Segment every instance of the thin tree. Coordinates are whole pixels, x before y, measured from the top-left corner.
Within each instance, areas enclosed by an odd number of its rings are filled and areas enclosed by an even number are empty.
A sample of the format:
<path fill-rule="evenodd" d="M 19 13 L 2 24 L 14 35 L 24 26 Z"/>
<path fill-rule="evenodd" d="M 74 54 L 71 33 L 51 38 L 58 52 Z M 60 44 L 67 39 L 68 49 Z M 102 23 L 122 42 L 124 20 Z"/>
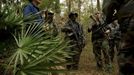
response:
<path fill-rule="evenodd" d="M 79 0 L 78 5 L 78 10 L 79 16 L 79 20 L 80 22 L 81 10 L 81 0 Z"/>
<path fill-rule="evenodd" d="M 94 9 L 93 0 L 91 0 L 91 9 L 92 13 L 94 13 Z"/>
<path fill-rule="evenodd" d="M 101 11 L 100 0 L 97 0 L 97 10 L 100 11 Z"/>
<path fill-rule="evenodd" d="M 56 13 L 60 13 L 60 0 L 56 0 L 55 3 L 55 11 Z"/>
<path fill-rule="evenodd" d="M 71 0 L 66 0 L 67 5 L 68 9 L 68 13 L 71 12 L 71 4 L 72 6 L 71 2 L 72 4 Z"/>

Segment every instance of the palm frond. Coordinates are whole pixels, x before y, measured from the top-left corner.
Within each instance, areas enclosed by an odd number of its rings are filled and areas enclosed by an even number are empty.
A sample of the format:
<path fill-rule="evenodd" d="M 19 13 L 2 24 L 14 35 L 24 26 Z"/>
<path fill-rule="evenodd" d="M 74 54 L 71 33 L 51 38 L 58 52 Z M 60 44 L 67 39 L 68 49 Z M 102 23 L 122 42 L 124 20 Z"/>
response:
<path fill-rule="evenodd" d="M 36 18 L 32 15 L 24 18 L 22 14 L 17 12 L 18 7 L 16 8 L 12 3 L 10 4 L 13 0 L 9 2 L 5 2 L 4 5 L 0 5 L 1 10 L 0 11 L 0 30 L 2 29 L 7 30 L 17 30 L 17 32 L 13 33 L 12 34 L 14 38 L 14 41 L 11 43 L 16 43 L 9 46 L 12 47 L 12 51 L 14 51 L 10 57 L 8 61 L 7 68 L 6 72 L 12 71 L 13 75 L 47 75 L 51 73 L 57 73 L 66 72 L 66 70 L 63 66 L 66 64 L 66 60 L 65 59 L 69 57 L 73 53 L 69 51 L 71 50 L 67 50 L 72 46 L 68 46 L 69 41 L 65 40 L 59 35 L 55 37 L 56 36 L 51 36 L 49 31 L 46 31 L 42 28 L 43 24 L 44 23 L 35 23 L 33 20 Z M 16 27 L 20 27 L 21 28 L 16 28 Z M 11 33 L 10 31 L 8 32 Z M 5 62 L 4 64 L 6 64 Z M 11 5 L 8 5 L 9 4 Z"/>
<path fill-rule="evenodd" d="M 66 50 L 68 46 L 69 41 L 65 41 L 64 39 L 59 36 L 55 37 L 52 38 L 48 33 L 43 31 L 42 25 L 36 24 L 32 24 L 28 26 L 27 26 L 24 28 L 23 28 L 22 32 L 17 35 L 13 35 L 16 42 L 17 48 L 15 50 L 17 51 L 11 56 L 9 65 L 14 65 L 13 70 L 14 68 L 14 75 L 17 71 L 18 72 L 20 73 L 17 75 L 24 74 L 29 75 L 33 74 L 34 75 L 39 74 L 37 75 L 42 75 L 54 72 L 60 72 L 65 71 L 65 68 L 59 69 L 55 68 L 58 66 L 60 66 L 64 65 L 60 63 L 64 63 L 67 61 L 65 60 L 71 53 L 73 53 L 68 50 Z M 19 68 L 19 70 L 17 69 Z M 18 66 L 19 64 L 19 67 Z"/>

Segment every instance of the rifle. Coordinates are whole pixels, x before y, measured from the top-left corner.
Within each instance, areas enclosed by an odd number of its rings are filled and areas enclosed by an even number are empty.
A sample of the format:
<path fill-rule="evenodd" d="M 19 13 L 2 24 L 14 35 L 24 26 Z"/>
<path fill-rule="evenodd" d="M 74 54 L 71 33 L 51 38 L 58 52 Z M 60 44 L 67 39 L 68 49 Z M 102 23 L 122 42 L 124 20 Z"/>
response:
<path fill-rule="evenodd" d="M 95 34 L 99 32 L 98 31 L 100 31 L 105 35 L 107 40 L 109 39 L 109 35 L 105 34 L 106 30 L 106 25 L 108 25 L 107 21 L 106 23 L 103 17 L 99 17 L 97 20 L 97 18 L 95 19 L 91 14 L 90 18 L 94 21 L 96 22 L 96 25 L 98 21 L 99 25 L 98 23 L 99 28 L 95 30 L 97 31 L 93 32 L 91 33 Z M 99 18 L 103 18 L 101 19 L 104 21 L 103 25 Z"/>
<path fill-rule="evenodd" d="M 102 24 L 101 25 L 94 33 L 93 31 L 93 34 L 97 32 L 102 29 L 104 29 L 104 27 L 105 27 L 109 24 L 105 22 Z"/>
<path fill-rule="evenodd" d="M 104 22 L 105 23 L 101 24 L 101 25 L 94 33 L 98 32 L 100 30 L 105 28 L 103 27 L 105 27 L 109 24 L 116 20 L 117 18 L 115 13 L 115 17 L 114 15 L 113 18 L 112 18 L 110 23 L 106 22 L 103 18 Z"/>
<path fill-rule="evenodd" d="M 70 24 L 72 27 L 72 31 L 74 34 L 77 41 L 77 45 L 80 45 L 78 41 L 79 41 L 79 37 L 76 31 L 75 30 L 75 26 L 74 28 L 73 23 L 71 19 Z M 82 49 L 82 46 L 77 46 L 81 49 Z"/>
<path fill-rule="evenodd" d="M 104 33 L 105 28 L 103 27 L 106 27 L 107 23 L 105 21 L 102 25 L 100 20 L 98 20 L 98 21 L 100 25 L 100 27 L 94 32 L 93 33 L 93 34 L 97 32 L 102 29 Z M 97 22 L 93 16 L 91 14 L 90 18 L 97 23 Z"/>

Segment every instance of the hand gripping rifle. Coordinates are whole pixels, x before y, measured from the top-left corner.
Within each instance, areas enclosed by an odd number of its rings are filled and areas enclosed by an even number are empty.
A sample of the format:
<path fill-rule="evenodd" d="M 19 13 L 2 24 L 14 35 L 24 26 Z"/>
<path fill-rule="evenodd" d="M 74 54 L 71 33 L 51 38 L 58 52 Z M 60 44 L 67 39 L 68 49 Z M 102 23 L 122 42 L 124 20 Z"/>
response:
<path fill-rule="evenodd" d="M 95 32 L 92 33 L 95 33 L 99 31 L 100 30 L 104 30 L 104 26 L 105 27 L 109 24 L 105 22 L 102 24 L 101 25 Z"/>
<path fill-rule="evenodd" d="M 106 26 L 111 23 L 117 19 L 116 15 L 114 16 L 113 17 L 109 23 L 107 22 L 105 22 L 107 21 L 103 19 L 104 21 L 103 25 L 102 23 L 101 26 L 93 33 L 95 33 L 102 29 L 102 30 L 105 29 Z"/>
<path fill-rule="evenodd" d="M 94 32 L 93 33 L 93 34 L 99 31 L 100 30 L 102 30 L 104 33 L 105 29 L 104 26 L 105 28 L 108 23 L 104 22 L 102 25 L 100 20 L 99 20 L 96 20 L 91 14 L 90 18 L 96 23 L 97 23 L 97 21 L 99 22 L 99 28 Z"/>
<path fill-rule="evenodd" d="M 95 34 L 99 32 L 99 31 L 103 33 L 108 41 L 109 37 L 109 35 L 105 33 L 107 29 L 106 27 L 108 24 L 108 23 L 104 21 L 103 17 L 96 18 L 96 20 L 91 14 L 90 18 L 94 21 L 96 22 L 96 24 L 100 27 L 93 32 L 91 33 Z M 105 22 L 103 23 L 101 22 L 99 18 L 103 18 L 101 19 Z M 99 24 L 97 24 L 98 21 Z"/>

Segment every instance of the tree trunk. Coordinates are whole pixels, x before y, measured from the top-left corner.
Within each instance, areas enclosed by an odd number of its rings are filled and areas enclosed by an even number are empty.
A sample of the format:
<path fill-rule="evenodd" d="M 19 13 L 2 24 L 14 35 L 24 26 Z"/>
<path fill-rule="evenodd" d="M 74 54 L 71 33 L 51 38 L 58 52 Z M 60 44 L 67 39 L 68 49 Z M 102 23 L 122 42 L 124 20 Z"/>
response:
<path fill-rule="evenodd" d="M 93 0 L 91 0 L 91 9 L 92 13 L 94 13 L 94 9 Z"/>
<path fill-rule="evenodd" d="M 79 0 L 78 7 L 78 13 L 79 15 L 78 20 L 81 21 L 80 16 L 81 18 L 81 0 Z"/>
<path fill-rule="evenodd" d="M 60 11 L 61 13 L 60 6 L 60 0 L 56 0 L 55 3 L 55 17 L 56 21 L 54 22 L 59 23 L 60 17 Z"/>
<path fill-rule="evenodd" d="M 97 10 L 100 11 L 101 11 L 100 2 L 100 0 L 97 0 Z"/>
<path fill-rule="evenodd" d="M 68 13 L 72 12 L 71 11 L 71 2 L 72 4 L 71 0 L 66 0 L 68 8 Z"/>
<path fill-rule="evenodd" d="M 55 3 L 56 1 L 55 6 L 55 13 L 59 14 L 60 12 L 60 0 L 56 0 Z"/>

